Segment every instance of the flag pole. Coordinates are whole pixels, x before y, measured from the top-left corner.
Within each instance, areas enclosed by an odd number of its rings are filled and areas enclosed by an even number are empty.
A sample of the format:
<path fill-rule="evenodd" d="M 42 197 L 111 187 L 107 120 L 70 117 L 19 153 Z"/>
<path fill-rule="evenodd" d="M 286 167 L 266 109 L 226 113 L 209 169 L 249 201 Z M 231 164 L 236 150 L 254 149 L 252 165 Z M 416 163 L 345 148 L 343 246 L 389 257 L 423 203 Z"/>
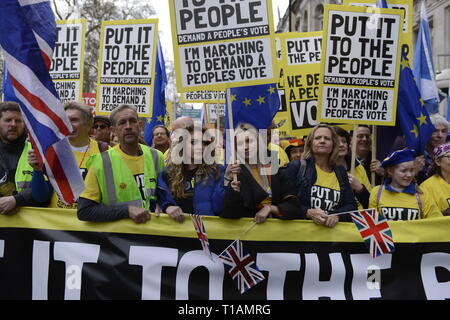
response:
<path fill-rule="evenodd" d="M 361 210 L 354 210 L 345 212 L 337 213 L 328 214 L 328 216 L 336 216 L 344 214 L 347 214 L 355 212 L 359 212 Z M 366 210 L 377 210 L 374 208 L 369 208 L 367 209 L 363 209 Z"/>
<path fill-rule="evenodd" d="M 356 153 L 356 137 L 358 125 L 356 123 L 353 127 L 352 145 L 351 156 L 351 168 L 350 172 L 353 176 L 355 171 Z"/>
<path fill-rule="evenodd" d="M 371 148 L 372 156 L 371 160 L 376 160 L 377 146 L 377 127 L 378 126 L 374 125 L 372 127 L 372 144 Z M 371 181 L 372 187 L 374 187 L 376 183 L 375 178 L 376 180 L 376 172 L 371 172 Z"/>
<path fill-rule="evenodd" d="M 258 223 L 254 222 L 245 230 L 229 245 L 219 254 L 219 256 L 223 256 L 222 255 L 226 250 L 229 247 L 235 242 L 238 240 L 239 240 L 254 228 L 257 224 Z"/>
<path fill-rule="evenodd" d="M 231 157 L 230 161 L 231 165 L 236 163 L 235 142 L 235 138 L 234 125 L 232 109 L 231 93 L 231 89 L 227 88 L 226 90 L 227 94 L 227 108 L 229 124 L 230 141 Z M 233 174 L 233 182 L 237 182 L 237 174 Z"/>

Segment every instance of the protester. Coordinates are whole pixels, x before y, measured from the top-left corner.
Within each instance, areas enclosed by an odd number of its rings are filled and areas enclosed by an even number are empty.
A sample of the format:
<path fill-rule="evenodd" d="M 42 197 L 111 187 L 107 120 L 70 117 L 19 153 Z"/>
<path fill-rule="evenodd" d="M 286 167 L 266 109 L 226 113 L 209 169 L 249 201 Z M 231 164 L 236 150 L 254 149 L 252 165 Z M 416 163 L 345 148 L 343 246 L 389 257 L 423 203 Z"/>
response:
<path fill-rule="evenodd" d="M 69 102 L 64 105 L 64 109 L 68 118 L 71 123 L 73 130 L 67 137 L 81 172 L 83 179 L 85 179 L 88 171 L 88 159 L 92 156 L 108 149 L 108 143 L 101 141 L 95 141 L 88 136 L 93 123 L 93 117 L 89 107 L 79 102 Z M 62 201 L 49 182 L 44 176 L 45 174 L 40 167 L 35 153 L 32 149 L 29 153 L 28 162 L 33 167 L 32 190 L 33 199 L 41 203 L 50 200 L 49 208 L 54 208 L 75 209 L 78 203 L 67 204 Z"/>
<path fill-rule="evenodd" d="M 279 137 L 278 130 L 274 128 L 277 127 L 273 121 L 271 125 L 267 130 L 267 143 L 268 147 L 266 148 L 271 152 L 277 152 L 277 156 L 279 161 L 279 167 L 283 167 L 284 166 L 289 162 L 289 158 L 284 149 L 280 147 L 279 142 Z"/>
<path fill-rule="evenodd" d="M 19 105 L 14 102 L 4 102 L 0 104 L 0 214 L 15 214 L 20 206 L 35 206 L 40 204 L 33 200 L 31 190 L 32 169 L 27 162 L 28 151 L 31 150 L 31 144 L 26 141 L 27 137 L 25 126 L 21 113 Z"/>
<path fill-rule="evenodd" d="M 417 179 L 419 183 L 423 182 L 428 176 L 428 171 L 433 163 L 433 151 L 436 147 L 445 143 L 446 141 L 449 129 L 449 123 L 444 117 L 439 114 L 433 114 L 429 116 L 432 123 L 435 128 L 429 141 L 427 142 L 422 161 L 423 167 L 417 175 Z"/>
<path fill-rule="evenodd" d="M 300 160 L 301 156 L 304 151 L 304 143 L 302 139 L 290 139 L 292 140 L 283 141 L 282 145 L 284 144 L 283 148 L 289 159 L 289 163 L 291 161 Z"/>
<path fill-rule="evenodd" d="M 80 196 L 77 213 L 80 220 L 93 221 L 110 221 L 129 218 L 138 223 L 146 222 L 150 217 L 149 212 L 156 210 L 156 188 L 157 176 L 164 166 L 162 152 L 139 143 L 139 118 L 136 110 L 133 106 L 122 105 L 112 111 L 110 117 L 113 129 L 119 140 L 119 144 L 105 152 L 93 156 L 90 161 L 90 165 L 86 180 L 86 189 Z"/>
<path fill-rule="evenodd" d="M 367 176 L 370 177 L 372 172 L 376 172 L 375 179 L 375 184 L 381 183 L 382 177 L 384 173 L 383 169 L 380 165 L 380 161 L 376 159 L 372 160 L 372 154 L 371 150 L 372 142 L 372 132 L 369 126 L 365 125 L 359 125 L 357 129 L 356 136 L 357 141 L 356 144 L 356 157 L 358 161 L 362 164 L 366 171 Z"/>
<path fill-rule="evenodd" d="M 254 221 L 258 223 L 264 222 L 267 218 L 272 217 L 283 219 L 293 219 L 300 218 L 298 211 L 298 199 L 295 194 L 295 188 L 281 171 L 274 172 L 274 168 L 278 168 L 278 164 L 263 166 L 257 162 L 258 149 L 262 148 L 267 151 L 267 142 L 260 139 L 258 142 L 258 134 L 256 128 L 249 124 L 245 123 L 238 123 L 235 134 L 236 136 L 237 158 L 240 163 L 230 165 L 225 176 L 225 183 L 227 187 L 225 194 L 225 201 L 223 214 L 220 217 L 227 218 L 254 217 Z M 228 173 L 237 173 L 237 181 L 232 183 L 232 179 Z"/>
<path fill-rule="evenodd" d="M 179 141 L 173 142 L 176 146 L 182 144 L 180 157 L 180 161 L 175 161 L 178 159 L 171 158 L 167 166 L 158 176 L 158 184 L 157 193 L 158 203 L 162 211 L 167 213 L 173 219 L 181 223 L 184 219 L 184 213 L 215 216 L 220 214 L 223 210 L 224 196 L 225 189 L 224 184 L 224 167 L 213 162 L 209 164 L 205 161 L 208 155 L 214 158 L 214 150 L 211 150 L 211 154 L 206 154 L 205 150 L 211 144 L 212 140 L 203 131 L 197 135 L 192 128 L 185 136 L 181 137 Z M 228 171 L 227 176 L 232 176 Z"/>
<path fill-rule="evenodd" d="M 450 215 L 450 143 L 446 143 L 435 147 L 433 152 L 434 160 L 433 164 L 429 171 L 429 178 L 424 181 L 420 186 L 423 191 L 431 195 L 440 211 L 446 216 Z"/>
<path fill-rule="evenodd" d="M 105 116 L 95 116 L 94 119 L 94 123 L 92 128 L 93 130 L 93 138 L 97 141 L 101 141 L 108 144 L 109 145 L 111 141 L 111 123 L 109 118 Z"/>
<path fill-rule="evenodd" d="M 331 216 L 328 214 L 347 212 L 357 210 L 357 206 L 354 197 L 345 168 L 336 164 L 339 157 L 339 140 L 338 136 L 332 127 L 326 124 L 319 124 L 310 132 L 306 140 L 304 153 L 302 155 L 303 160 L 299 160 L 289 163 L 286 169 L 287 176 L 294 181 L 297 188 L 297 194 L 300 201 L 300 216 L 304 219 L 311 219 L 317 224 L 329 227 L 334 227 L 338 221 L 350 221 L 349 214 L 335 215 Z"/>
<path fill-rule="evenodd" d="M 442 216 L 433 199 L 429 193 L 425 192 L 418 187 L 414 180 L 415 172 L 414 165 L 415 151 L 411 149 L 404 149 L 393 152 L 386 157 L 381 164 L 385 171 L 385 176 L 383 184 L 372 189 L 369 202 L 369 208 L 375 208 L 389 220 L 413 220 L 438 217 Z"/>
<path fill-rule="evenodd" d="M 172 145 L 177 142 L 176 140 L 177 138 L 183 134 L 173 134 L 179 129 L 181 129 L 189 131 L 193 130 L 194 126 L 194 121 L 191 117 L 184 116 L 177 118 L 172 124 L 172 126 L 170 134 L 171 145 Z M 164 154 L 165 163 L 167 164 L 168 163 L 171 156 L 171 154 L 172 148 L 169 148 Z"/>
<path fill-rule="evenodd" d="M 334 129 L 338 135 L 340 144 L 339 147 L 338 159 L 337 164 L 344 167 L 347 170 L 349 182 L 357 201 L 358 209 L 367 208 L 369 201 L 371 186 L 365 170 L 358 160 L 355 160 L 355 169 L 354 174 L 351 174 L 351 161 L 352 157 L 351 152 L 351 137 L 349 133 L 344 129 L 340 127 L 336 126 Z"/>
<path fill-rule="evenodd" d="M 157 125 L 153 128 L 152 133 L 152 143 L 153 143 L 152 147 L 160 151 L 164 154 L 170 147 L 170 132 L 165 126 L 161 125 Z"/>

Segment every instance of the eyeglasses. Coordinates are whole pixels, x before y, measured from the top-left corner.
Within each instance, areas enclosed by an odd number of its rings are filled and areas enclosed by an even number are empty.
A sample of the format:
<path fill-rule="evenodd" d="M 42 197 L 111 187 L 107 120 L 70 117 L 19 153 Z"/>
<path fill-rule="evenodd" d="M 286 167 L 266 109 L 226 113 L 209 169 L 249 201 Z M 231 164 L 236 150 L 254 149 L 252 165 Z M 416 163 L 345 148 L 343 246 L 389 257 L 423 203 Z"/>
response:
<path fill-rule="evenodd" d="M 156 136 L 166 136 L 168 135 L 164 132 L 157 132 L 152 135 Z"/>
<path fill-rule="evenodd" d="M 99 124 L 101 125 L 95 125 L 94 124 L 93 129 L 103 129 L 107 128 L 107 126 L 103 124 Z"/>

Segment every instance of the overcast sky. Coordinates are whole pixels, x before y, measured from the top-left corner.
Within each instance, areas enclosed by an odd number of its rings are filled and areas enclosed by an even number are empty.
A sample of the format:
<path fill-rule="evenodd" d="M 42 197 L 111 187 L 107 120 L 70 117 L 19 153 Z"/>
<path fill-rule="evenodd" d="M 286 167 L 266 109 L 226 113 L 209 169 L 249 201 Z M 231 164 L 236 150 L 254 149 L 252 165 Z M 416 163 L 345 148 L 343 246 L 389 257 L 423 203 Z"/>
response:
<path fill-rule="evenodd" d="M 163 33 L 160 33 L 161 37 L 161 42 L 164 52 L 168 59 L 173 60 L 173 53 L 172 40 L 170 18 L 169 5 L 167 0 L 152 0 L 151 3 L 157 14 L 153 18 L 159 18 L 159 30 Z M 274 23 L 275 29 L 278 23 L 278 7 L 282 18 L 289 4 L 289 0 L 272 0 Z"/>

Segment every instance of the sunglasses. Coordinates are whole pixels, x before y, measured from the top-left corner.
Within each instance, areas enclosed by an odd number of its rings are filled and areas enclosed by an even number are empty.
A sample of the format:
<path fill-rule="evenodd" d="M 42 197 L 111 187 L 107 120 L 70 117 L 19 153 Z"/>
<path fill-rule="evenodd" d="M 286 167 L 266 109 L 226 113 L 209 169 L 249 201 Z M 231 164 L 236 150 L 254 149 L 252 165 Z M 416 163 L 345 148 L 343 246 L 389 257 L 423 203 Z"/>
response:
<path fill-rule="evenodd" d="M 107 128 L 107 126 L 103 124 L 99 124 L 101 125 L 94 125 L 93 128 L 96 129 L 103 129 Z"/>

